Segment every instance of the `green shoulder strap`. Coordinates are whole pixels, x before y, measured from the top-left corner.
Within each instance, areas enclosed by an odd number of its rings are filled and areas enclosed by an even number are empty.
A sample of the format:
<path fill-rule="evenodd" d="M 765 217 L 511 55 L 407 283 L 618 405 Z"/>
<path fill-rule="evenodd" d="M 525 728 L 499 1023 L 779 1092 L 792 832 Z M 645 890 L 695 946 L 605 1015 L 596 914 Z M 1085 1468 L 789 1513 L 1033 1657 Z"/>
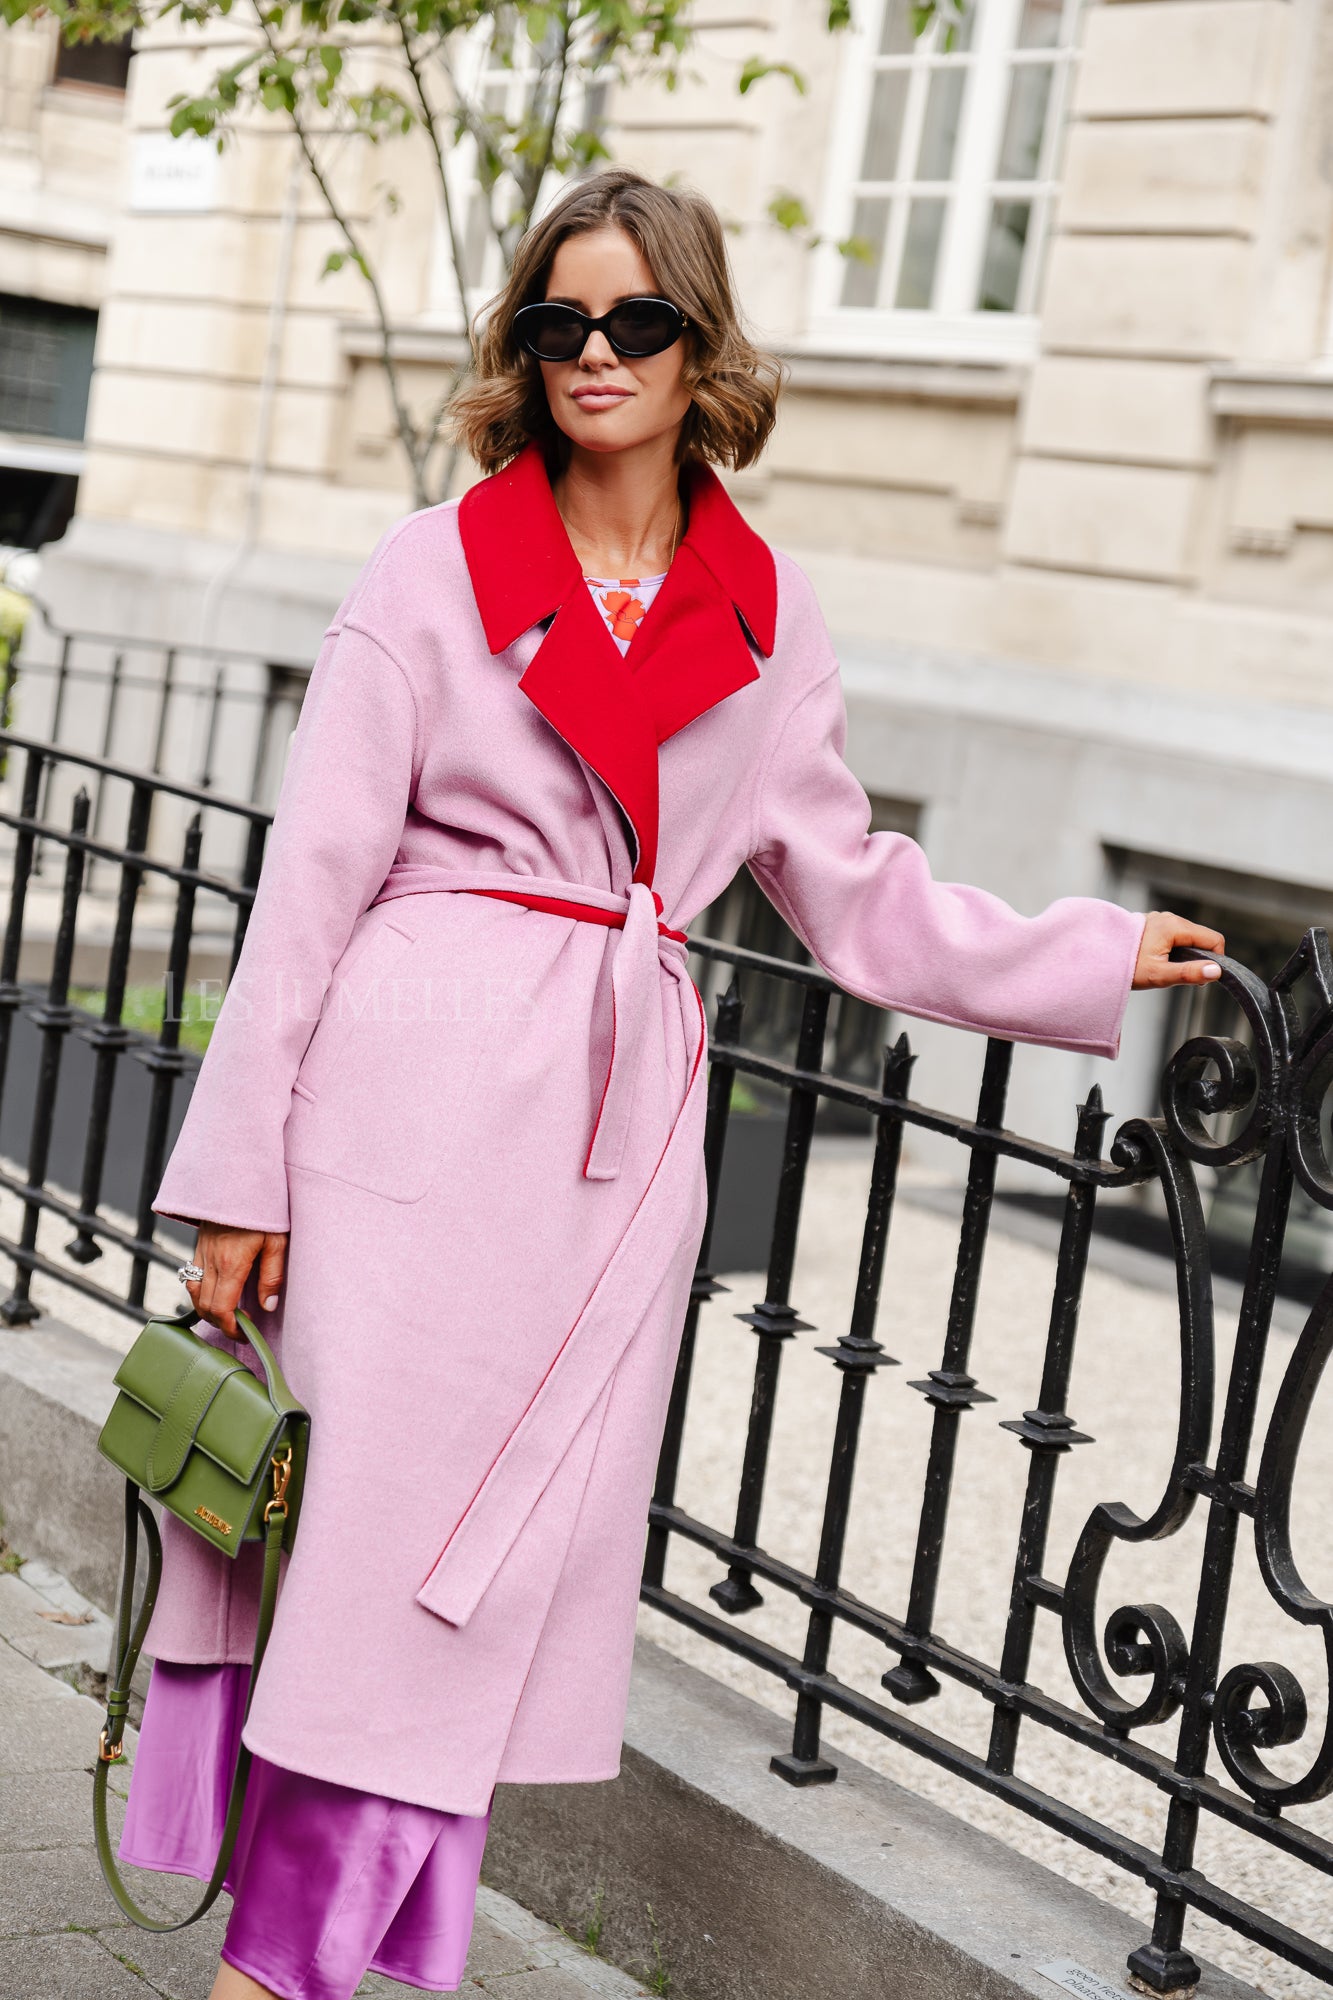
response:
<path fill-rule="evenodd" d="M 252 1755 L 242 1742 L 238 1747 L 221 1845 L 214 1869 L 200 1902 L 184 1917 L 169 1921 L 153 1918 L 136 1904 L 116 1865 L 108 1823 L 109 1769 L 123 1757 L 122 1741 L 132 1680 L 148 1628 L 161 1579 L 162 1553 L 158 1525 L 134 1482 L 126 1480 L 125 1550 L 115 1645 L 115 1666 L 94 1776 L 93 1816 L 96 1847 L 103 1875 L 119 1907 L 137 1926 L 163 1934 L 185 1928 L 207 1912 L 222 1889 L 239 1834 Z M 274 1501 L 266 1511 L 264 1564 L 258 1622 L 245 1717 L 248 1713 L 271 1630 L 276 1604 L 286 1512 L 286 1502 Z M 138 1617 L 133 1616 L 138 1521 L 143 1524 L 148 1550 L 148 1573 Z M 247 1334 L 260 1354 L 277 1404 L 277 1387 L 287 1389 L 265 1344 L 255 1330 Z"/>

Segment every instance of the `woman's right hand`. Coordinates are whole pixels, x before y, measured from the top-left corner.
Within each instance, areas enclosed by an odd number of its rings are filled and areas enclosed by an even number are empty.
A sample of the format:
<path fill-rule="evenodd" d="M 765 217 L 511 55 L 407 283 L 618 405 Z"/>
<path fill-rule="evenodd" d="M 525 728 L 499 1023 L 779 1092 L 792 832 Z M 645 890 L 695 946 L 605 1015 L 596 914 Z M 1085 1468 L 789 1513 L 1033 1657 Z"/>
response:
<path fill-rule="evenodd" d="M 235 1320 L 235 1311 L 254 1260 L 259 1257 L 257 1294 L 266 1312 L 276 1307 L 284 1270 L 288 1233 L 268 1233 L 204 1221 L 199 1224 L 192 1261 L 203 1270 L 202 1278 L 186 1283 L 186 1289 L 198 1314 L 233 1340 L 244 1339 Z"/>

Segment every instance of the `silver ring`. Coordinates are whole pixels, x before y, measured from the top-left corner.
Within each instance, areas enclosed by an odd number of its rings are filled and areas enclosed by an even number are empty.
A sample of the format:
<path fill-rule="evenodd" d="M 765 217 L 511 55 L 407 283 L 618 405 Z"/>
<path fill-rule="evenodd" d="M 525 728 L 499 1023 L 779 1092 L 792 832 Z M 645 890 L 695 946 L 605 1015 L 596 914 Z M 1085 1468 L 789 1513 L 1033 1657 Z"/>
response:
<path fill-rule="evenodd" d="M 178 1269 L 177 1274 L 179 1280 L 184 1284 L 202 1279 L 204 1272 L 202 1268 L 191 1262 L 182 1264 Z"/>

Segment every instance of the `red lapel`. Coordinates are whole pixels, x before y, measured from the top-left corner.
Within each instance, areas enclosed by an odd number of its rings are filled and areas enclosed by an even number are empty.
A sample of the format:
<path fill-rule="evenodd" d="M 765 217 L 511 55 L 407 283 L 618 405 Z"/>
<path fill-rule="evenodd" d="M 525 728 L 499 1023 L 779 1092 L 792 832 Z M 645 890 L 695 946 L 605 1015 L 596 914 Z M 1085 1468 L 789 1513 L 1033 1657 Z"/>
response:
<path fill-rule="evenodd" d="M 652 885 L 658 841 L 658 746 L 717 703 L 760 676 L 743 628 L 766 657 L 774 651 L 777 602 L 776 569 L 770 549 L 743 519 L 712 470 L 697 462 L 686 471 L 690 523 L 661 589 L 626 656 L 622 656 L 591 598 L 553 498 L 539 445 L 529 444 L 507 468 L 469 489 L 460 503 L 458 527 L 488 646 L 498 654 L 544 618 L 557 614 L 517 684 L 556 730 L 601 778 L 628 816 L 638 846 L 633 879 Z"/>

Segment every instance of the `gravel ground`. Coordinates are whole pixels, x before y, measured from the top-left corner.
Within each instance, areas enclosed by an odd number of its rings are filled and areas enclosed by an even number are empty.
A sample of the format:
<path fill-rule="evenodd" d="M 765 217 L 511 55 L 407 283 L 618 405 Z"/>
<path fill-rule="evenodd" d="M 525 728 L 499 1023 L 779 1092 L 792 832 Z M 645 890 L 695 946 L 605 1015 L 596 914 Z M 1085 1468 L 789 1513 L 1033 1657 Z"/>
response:
<path fill-rule="evenodd" d="M 987 1251 L 971 1370 L 995 1400 L 963 1422 L 935 1630 L 967 1652 L 998 1662 L 1028 1455 L 997 1423 L 1035 1405 L 1054 1270 L 1052 1248 L 996 1228 Z M 917 1200 L 938 1199 L 939 1181 L 908 1169 L 890 1244 L 877 1336 L 904 1366 L 880 1370 L 868 1386 L 843 1582 L 858 1595 L 901 1615 L 907 1606 L 930 1409 L 906 1384 L 939 1364 L 956 1247 L 956 1223 Z M 1079 1530 L 1098 1501 L 1122 1500 L 1144 1516 L 1156 1505 L 1172 1455 L 1178 1404 L 1178 1339 L 1174 1292 L 1144 1260 L 1110 1253 L 1088 1276 L 1069 1411 L 1096 1442 L 1067 1454 L 1061 1464 L 1046 1575 L 1061 1578 Z M 869 1146 L 835 1139 L 815 1145 L 791 1300 L 814 1326 L 785 1345 L 760 1543 L 806 1569 L 815 1558 L 840 1374 L 815 1348 L 835 1340 L 848 1322 L 869 1172 Z M 690 1513 L 729 1529 L 734 1511 L 749 1402 L 755 1336 L 732 1317 L 763 1297 L 762 1275 L 727 1275 L 728 1290 L 703 1309 L 679 1497 Z M 850 1752 L 1148 1922 L 1153 1900 L 1145 1887 L 1076 1845 L 852 1722 L 828 1715 L 824 1742 Z M 1272 1759 L 1291 1773 L 1304 1768 L 1325 1724 L 1329 1680 L 1318 1636 L 1286 1619 L 1269 1599 L 1243 1531 L 1224 1663 L 1276 1659 L 1298 1673 L 1312 1711 L 1305 1739 Z M 1159 1846 L 1165 1817 L 1163 1795 L 1104 1760 L 1027 1726 L 1020 1745 L 1018 1773 L 1150 1846 Z M 1327 1878 L 1205 1818 L 1197 1864 L 1214 1880 L 1319 1940 L 1333 1939 L 1333 1890 Z M 1113 1553 L 1101 1600 L 1103 1614 L 1126 1602 L 1164 1603 L 1188 1631 L 1198 1582 L 1203 1507 L 1176 1538 Z M 1293 1499 L 1294 1548 L 1312 1590 L 1333 1598 L 1333 1380 L 1318 1393 Z M 1277 2000 L 1326 2000 L 1330 1988 L 1207 1919 L 1190 1917 L 1186 1943 Z M 767 1676 L 644 1606 L 640 1628 L 672 1651 L 789 1716 L 793 1697 Z M 911 1714 L 924 1726 L 984 1753 L 990 1716 L 986 1703 L 947 1683 L 938 1699 Z M 139 1325 L 43 1277 L 34 1288 L 47 1309 L 120 1349 Z M 878 1677 L 894 1660 L 862 1635 L 839 1630 L 830 1666 L 843 1680 L 883 1699 Z M 1040 1614 L 1031 1679 L 1077 1707 L 1054 1619 Z M 797 1603 L 773 1589 L 746 1627 L 800 1655 L 804 1623 Z M 668 1586 L 704 1606 L 719 1568 L 706 1554 L 677 1542 L 668 1565 Z M 1299 1318 L 1287 1309 L 1273 1338 L 1258 1436 Z M 170 1273 L 152 1272 L 148 1307 L 173 1310 L 184 1298 Z M 1333 1837 L 1333 1799 L 1295 1814 L 1299 1823 Z M 1219 1313 L 1219 1409 L 1229 1361 L 1233 1316 Z M 46 1218 L 40 1245 L 57 1258 L 70 1228 Z M 95 1270 L 99 1283 L 120 1282 L 125 1260 L 111 1250 Z M 1 1197 L 0 1228 L 12 1231 L 19 1204 Z M 1170 1751 L 1170 1724 L 1138 1737 Z"/>

